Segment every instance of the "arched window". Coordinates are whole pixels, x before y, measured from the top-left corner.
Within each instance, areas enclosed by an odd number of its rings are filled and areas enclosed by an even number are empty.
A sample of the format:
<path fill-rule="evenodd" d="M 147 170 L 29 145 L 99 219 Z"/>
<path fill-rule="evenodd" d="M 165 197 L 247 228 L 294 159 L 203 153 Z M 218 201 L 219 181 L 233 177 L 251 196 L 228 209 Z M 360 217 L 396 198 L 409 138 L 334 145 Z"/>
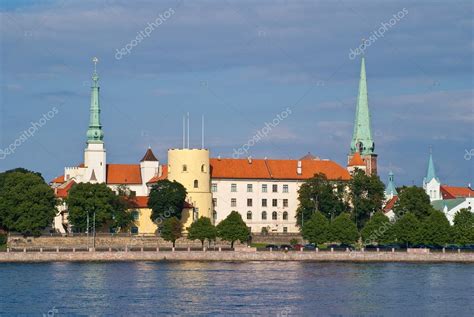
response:
<path fill-rule="evenodd" d="M 204 164 L 202 164 L 201 169 L 202 172 L 206 172 L 206 165 Z"/>
<path fill-rule="evenodd" d="M 217 212 L 215 209 L 213 212 L 213 217 L 214 225 L 217 220 Z"/>
<path fill-rule="evenodd" d="M 247 220 L 252 220 L 252 213 L 253 212 L 249 211 L 247 213 Z"/>
<path fill-rule="evenodd" d="M 187 166 L 185 163 L 182 167 L 182 171 L 185 172 L 187 172 Z"/>
<path fill-rule="evenodd" d="M 194 188 L 198 188 L 198 180 L 194 180 Z"/>
<path fill-rule="evenodd" d="M 286 212 L 283 212 L 283 220 L 288 220 L 288 212 L 284 211 Z"/>
<path fill-rule="evenodd" d="M 267 215 L 266 211 L 263 211 L 261 215 L 262 219 L 263 220 L 267 220 Z"/>
<path fill-rule="evenodd" d="M 272 220 L 277 220 L 277 212 L 275 211 L 273 212 L 272 213 Z"/>

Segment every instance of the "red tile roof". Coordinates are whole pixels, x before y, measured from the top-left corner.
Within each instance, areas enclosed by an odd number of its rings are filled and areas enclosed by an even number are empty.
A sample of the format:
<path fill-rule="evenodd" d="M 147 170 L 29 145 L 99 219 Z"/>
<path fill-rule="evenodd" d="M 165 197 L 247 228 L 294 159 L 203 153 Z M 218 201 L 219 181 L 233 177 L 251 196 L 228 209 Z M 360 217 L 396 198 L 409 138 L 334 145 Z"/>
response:
<path fill-rule="evenodd" d="M 153 161 L 157 162 L 158 160 L 151 149 L 149 147 L 144 156 L 140 162 L 149 161 Z"/>
<path fill-rule="evenodd" d="M 149 197 L 145 196 L 136 196 L 131 202 L 135 208 L 148 208 L 148 201 Z M 184 209 L 188 209 L 193 208 L 193 205 L 187 202 L 184 202 Z"/>
<path fill-rule="evenodd" d="M 140 165 L 138 164 L 107 164 L 107 170 L 106 174 L 107 178 L 106 184 L 142 184 Z"/>
<path fill-rule="evenodd" d="M 56 191 L 55 193 L 58 198 L 66 198 L 68 195 L 69 190 L 73 187 L 72 186 L 76 184 L 74 180 L 72 180 L 69 182 L 64 186 L 59 187 L 54 190 Z"/>
<path fill-rule="evenodd" d="M 389 200 L 386 204 L 383 209 L 384 213 L 386 213 L 392 210 L 395 204 L 398 200 L 398 196 L 395 196 Z"/>
<path fill-rule="evenodd" d="M 350 180 L 350 175 L 347 170 L 333 161 L 325 160 L 305 160 L 301 161 L 301 174 L 297 174 L 298 160 L 289 160 L 241 159 L 214 159 L 211 159 L 211 178 L 238 179 L 286 179 L 290 180 L 309 179 L 318 173 L 322 173 L 326 175 L 328 179 L 335 180 L 339 179 L 344 180 Z"/>
<path fill-rule="evenodd" d="M 348 166 L 365 166 L 365 164 L 359 152 L 356 152 L 353 156 L 349 162 Z"/>
<path fill-rule="evenodd" d="M 443 185 L 441 185 L 440 188 L 443 199 L 466 198 L 464 197 L 474 197 L 474 190 L 468 187 L 455 187 Z"/>
<path fill-rule="evenodd" d="M 52 180 L 51 183 L 63 183 L 65 182 L 64 177 L 64 175 L 60 175 L 62 176 L 59 176 Z"/>
<path fill-rule="evenodd" d="M 154 183 L 155 183 L 160 180 L 167 179 L 168 173 L 168 167 L 167 165 L 163 165 L 161 166 L 162 170 L 162 174 L 159 176 L 155 176 L 148 181 L 147 184 Z"/>

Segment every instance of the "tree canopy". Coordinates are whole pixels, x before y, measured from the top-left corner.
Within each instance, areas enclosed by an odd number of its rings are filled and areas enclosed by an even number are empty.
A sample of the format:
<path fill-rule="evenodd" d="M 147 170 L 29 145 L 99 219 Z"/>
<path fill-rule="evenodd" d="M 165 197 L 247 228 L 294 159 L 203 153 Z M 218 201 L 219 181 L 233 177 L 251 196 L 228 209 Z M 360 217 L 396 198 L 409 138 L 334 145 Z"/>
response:
<path fill-rule="evenodd" d="M 191 224 L 191 225 L 188 229 L 188 239 L 193 240 L 200 240 L 203 246 L 206 239 L 210 242 L 210 241 L 215 239 L 217 235 L 217 231 L 216 227 L 212 224 L 210 219 L 206 217 L 202 217 L 197 220 Z"/>
<path fill-rule="evenodd" d="M 130 206 L 129 198 L 122 193 L 117 195 L 105 184 L 80 183 L 74 185 L 70 190 L 66 201 L 68 208 L 68 220 L 76 231 L 84 232 L 87 228 L 87 218 L 89 214 L 89 226 L 92 226 L 93 216 L 95 212 L 95 218 L 96 228 L 103 228 L 106 224 L 113 228 L 123 228 L 132 222 L 133 218 L 131 214 L 127 211 Z"/>
<path fill-rule="evenodd" d="M 437 210 L 433 210 L 428 217 L 423 220 L 418 230 L 417 239 L 419 243 L 431 245 L 443 246 L 452 240 L 450 223 L 443 212 Z"/>
<path fill-rule="evenodd" d="M 175 217 L 181 220 L 181 216 L 187 193 L 185 187 L 181 184 L 175 181 L 171 181 L 166 179 L 157 182 L 151 189 L 148 202 L 148 207 L 152 210 L 151 219 L 154 223 L 159 219 L 163 219 L 171 217 Z"/>
<path fill-rule="evenodd" d="M 350 196 L 353 206 L 352 216 L 358 228 L 363 228 L 366 222 L 370 217 L 370 215 L 382 209 L 383 202 L 385 197 L 384 192 L 384 185 L 377 175 L 367 176 L 363 170 L 356 170 L 350 182 Z"/>
<path fill-rule="evenodd" d="M 405 213 L 410 212 L 414 214 L 420 220 L 425 218 L 430 215 L 434 208 L 431 205 L 429 197 L 426 193 L 424 189 L 420 187 L 413 186 L 403 188 L 399 193 L 398 200 L 394 207 L 394 212 L 398 217 L 402 217 Z"/>
<path fill-rule="evenodd" d="M 474 213 L 467 209 L 463 208 L 455 214 L 454 219 L 453 231 L 454 233 L 454 238 L 457 244 L 463 245 L 474 244 Z"/>
<path fill-rule="evenodd" d="M 411 212 L 408 212 L 400 218 L 398 218 L 394 226 L 394 233 L 396 241 L 400 244 L 404 244 L 408 247 L 417 243 L 418 236 L 418 232 L 420 225 L 418 218 Z"/>
<path fill-rule="evenodd" d="M 176 217 L 172 217 L 164 220 L 160 226 L 160 235 L 164 240 L 169 241 L 173 243 L 173 247 L 175 247 L 176 240 L 178 240 L 181 236 L 182 238 L 182 224 L 180 220 L 179 221 Z"/>
<path fill-rule="evenodd" d="M 231 242 L 231 248 L 234 248 L 234 241 L 240 241 L 242 242 L 247 241 L 250 235 L 250 231 L 246 224 L 239 213 L 233 210 L 228 216 L 217 225 L 217 229 L 218 235 L 222 240 Z"/>
<path fill-rule="evenodd" d="M 379 244 L 391 242 L 393 241 L 393 225 L 390 221 L 388 217 L 383 214 L 383 212 L 379 211 L 374 214 L 365 225 L 363 229 L 361 230 L 361 234 L 364 244 Z"/>
<path fill-rule="evenodd" d="M 304 223 L 302 231 L 303 238 L 316 245 L 318 245 L 327 242 L 329 239 L 330 231 L 330 227 L 328 219 L 319 211 L 313 214 L 310 220 Z"/>
<path fill-rule="evenodd" d="M 56 199 L 53 190 L 48 186 L 40 175 L 23 169 L 18 169 L 15 171 L 10 171 L 0 174 L 0 226 L 10 231 L 15 231 L 27 235 L 38 235 L 46 228 L 52 224 L 56 211 Z"/>
<path fill-rule="evenodd" d="M 337 216 L 343 212 L 349 211 L 349 207 L 344 199 L 344 185 L 342 182 L 332 181 L 328 180 L 325 174 L 319 173 L 306 181 L 302 184 L 298 192 L 299 205 L 296 216 L 297 224 L 301 225 L 302 214 L 305 222 L 311 218 L 312 213 L 319 211 L 329 219 Z"/>
<path fill-rule="evenodd" d="M 352 244 L 356 242 L 359 237 L 359 233 L 355 224 L 351 219 L 351 215 L 347 213 L 343 213 L 334 219 L 330 226 L 330 230 L 331 240 L 346 244 Z"/>

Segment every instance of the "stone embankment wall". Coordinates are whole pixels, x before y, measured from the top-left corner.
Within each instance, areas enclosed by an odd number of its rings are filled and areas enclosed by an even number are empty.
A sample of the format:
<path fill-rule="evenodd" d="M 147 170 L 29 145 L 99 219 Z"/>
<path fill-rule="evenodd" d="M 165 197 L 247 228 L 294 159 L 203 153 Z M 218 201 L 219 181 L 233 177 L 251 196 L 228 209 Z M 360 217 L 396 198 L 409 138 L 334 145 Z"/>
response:
<path fill-rule="evenodd" d="M 30 248 L 54 248 L 58 247 L 67 248 L 83 248 L 92 247 L 94 238 L 85 236 L 76 236 L 70 237 L 52 236 L 30 237 L 24 238 L 20 236 L 10 236 L 8 240 L 8 246 L 11 248 Z M 149 236 L 133 236 L 129 237 L 117 236 L 96 236 L 95 241 L 96 248 L 122 248 L 126 247 L 131 248 L 138 248 L 142 247 L 147 248 L 166 247 L 171 248 L 172 243 L 166 241 L 159 237 Z M 176 241 L 176 247 L 183 248 L 191 247 L 194 248 L 201 248 L 201 241 L 192 241 L 182 238 Z M 229 242 L 217 240 L 216 244 L 212 243 L 211 246 L 220 247 L 231 247 Z M 208 245 L 207 240 L 204 246 Z"/>
<path fill-rule="evenodd" d="M 142 252 L 31 252 L 0 252 L 0 262 L 42 262 L 65 261 L 77 261 L 81 262 L 94 261 L 112 262 L 113 261 L 161 261 L 165 260 L 180 261 L 330 261 L 353 262 L 424 262 L 428 263 L 439 262 L 453 262 L 474 263 L 474 253 L 442 253 L 412 254 L 404 252 L 300 252 L 261 252 L 215 251 L 178 251 L 174 252 L 170 251 L 144 251 Z"/>

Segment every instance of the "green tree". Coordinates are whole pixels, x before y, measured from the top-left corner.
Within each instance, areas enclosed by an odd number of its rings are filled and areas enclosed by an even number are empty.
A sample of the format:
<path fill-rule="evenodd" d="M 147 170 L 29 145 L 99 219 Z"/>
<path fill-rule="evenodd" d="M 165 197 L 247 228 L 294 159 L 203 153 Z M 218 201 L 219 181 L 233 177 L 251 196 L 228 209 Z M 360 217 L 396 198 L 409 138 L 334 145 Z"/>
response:
<path fill-rule="evenodd" d="M 175 243 L 181 236 L 182 238 L 182 224 L 180 220 L 179 221 L 176 217 L 172 217 L 164 220 L 160 228 L 160 235 L 164 240 L 169 241 L 173 243 L 173 247 L 175 247 Z"/>
<path fill-rule="evenodd" d="M 398 199 L 394 207 L 394 212 L 397 217 L 402 217 L 405 213 L 410 212 L 414 214 L 417 218 L 421 220 L 425 218 L 430 215 L 434 208 L 431 205 L 429 197 L 423 188 L 413 186 L 403 188 L 399 193 Z"/>
<path fill-rule="evenodd" d="M 474 213 L 467 209 L 463 208 L 455 214 L 454 219 L 454 224 L 452 228 L 455 240 L 457 244 L 463 245 L 474 244 Z"/>
<path fill-rule="evenodd" d="M 361 235 L 364 242 L 364 244 L 379 244 L 391 242 L 394 240 L 393 235 L 393 225 L 390 221 L 388 217 L 383 214 L 383 212 L 379 211 L 374 214 L 365 225 L 361 231 Z"/>
<path fill-rule="evenodd" d="M 328 219 L 320 212 L 316 212 L 312 215 L 311 219 L 304 223 L 302 231 L 303 238 L 316 245 L 318 245 L 327 242 L 329 239 L 329 233 L 330 227 Z"/>
<path fill-rule="evenodd" d="M 358 228 L 363 228 L 366 222 L 374 212 L 381 211 L 384 200 L 384 191 L 385 187 L 377 175 L 368 176 L 361 170 L 356 170 L 350 182 L 350 196 L 353 206 L 352 218 L 353 218 Z"/>
<path fill-rule="evenodd" d="M 19 232 L 25 235 L 38 235 L 47 227 L 51 225 L 56 213 L 56 199 L 53 190 L 47 185 L 42 177 L 35 173 L 20 170 L 18 171 L 2 173 L 1 180 L 2 184 L 0 188 L 0 225 L 7 230 Z"/>
<path fill-rule="evenodd" d="M 95 220 L 96 228 L 104 228 L 107 224 L 112 228 L 124 228 L 133 220 L 132 215 L 128 212 L 129 204 L 125 197 L 116 195 L 106 184 L 79 183 L 75 185 L 70 189 L 66 202 L 68 206 L 68 219 L 75 231 L 84 232 L 87 228 L 87 218 L 89 215 L 89 226 L 93 226 L 93 217 L 95 212 Z"/>
<path fill-rule="evenodd" d="M 412 213 L 408 212 L 401 217 L 396 222 L 394 226 L 394 234 L 397 242 L 404 245 L 408 246 L 413 245 L 417 243 L 418 234 L 419 226 L 420 228 L 420 223 L 417 217 Z"/>
<path fill-rule="evenodd" d="M 159 180 L 151 189 L 148 202 L 148 207 L 152 210 L 151 219 L 154 223 L 159 219 L 163 219 L 171 217 L 175 217 L 181 220 L 181 216 L 187 193 L 185 187 L 181 184 L 175 181 L 166 180 Z"/>
<path fill-rule="evenodd" d="M 298 192 L 299 205 L 296 216 L 297 224 L 301 227 L 302 215 L 305 221 L 309 221 L 312 215 L 315 211 L 319 211 L 329 219 L 337 216 L 341 213 L 349 210 L 349 206 L 344 199 L 344 184 L 340 181 L 332 181 L 328 180 L 325 174 L 319 173 L 306 181 L 302 184 Z"/>
<path fill-rule="evenodd" d="M 206 217 L 202 217 L 197 220 L 191 224 L 191 225 L 188 229 L 188 239 L 193 240 L 200 240 L 202 244 L 202 247 L 204 247 L 204 243 L 206 239 L 210 242 L 210 241 L 215 239 L 217 235 L 216 227 L 212 224 L 210 219 Z"/>
<path fill-rule="evenodd" d="M 346 244 L 351 244 L 355 243 L 358 239 L 359 235 L 357 227 L 351 219 L 351 215 L 347 213 L 343 213 L 334 219 L 334 220 L 330 225 L 330 230 L 331 240 Z"/>
<path fill-rule="evenodd" d="M 427 244 L 432 245 L 443 246 L 449 242 L 452 242 L 451 231 L 450 223 L 443 212 L 437 210 L 433 210 L 429 216 L 422 221 L 417 234 L 418 238 L 417 239 L 419 243 Z"/>
<path fill-rule="evenodd" d="M 218 235 L 222 240 L 231 242 L 231 248 L 235 247 L 234 246 L 234 242 L 238 240 L 241 242 L 247 241 L 250 235 L 250 231 L 239 213 L 233 210 L 228 216 L 217 225 L 217 231 Z"/>

